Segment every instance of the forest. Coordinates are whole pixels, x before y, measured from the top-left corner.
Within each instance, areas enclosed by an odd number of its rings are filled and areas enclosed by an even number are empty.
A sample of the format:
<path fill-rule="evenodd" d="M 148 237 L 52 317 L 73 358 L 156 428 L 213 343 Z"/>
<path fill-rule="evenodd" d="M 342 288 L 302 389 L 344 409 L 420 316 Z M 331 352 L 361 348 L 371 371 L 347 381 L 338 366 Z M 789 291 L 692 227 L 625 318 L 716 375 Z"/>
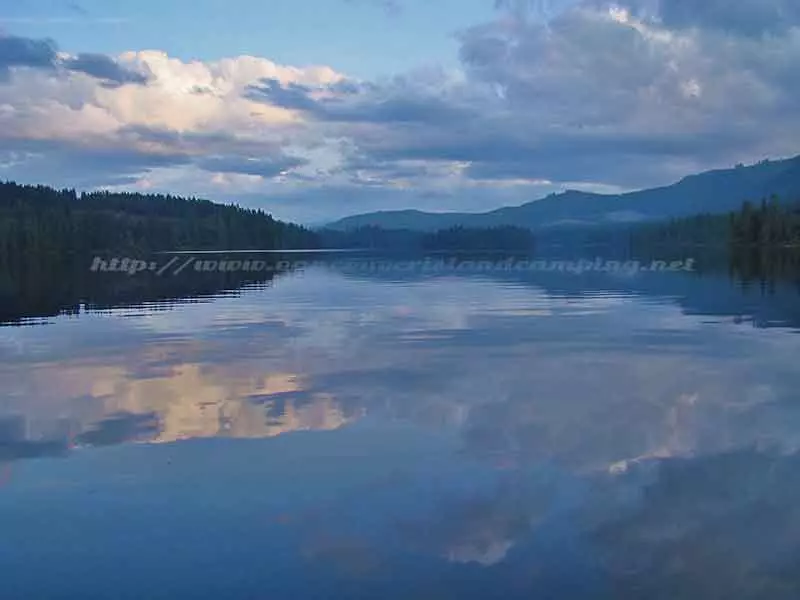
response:
<path fill-rule="evenodd" d="M 298 225 L 279 221 L 263 211 L 216 203 L 206 200 L 158 194 L 96 192 L 78 193 L 74 190 L 58 190 L 44 186 L 32 186 L 0 181 L 0 257 L 44 256 L 64 252 L 81 255 L 104 251 L 222 250 L 349 248 L 375 249 L 440 250 L 470 249 L 475 250 L 532 250 L 533 234 L 527 229 L 514 227 L 476 228 L 459 227 L 428 233 L 367 227 L 345 232 L 329 230 L 314 231 Z"/>
<path fill-rule="evenodd" d="M 78 194 L 75 190 L 57 190 L 49 187 L 21 185 L 12 182 L 0 183 L 0 257 L 62 253 L 86 254 L 98 251 L 150 251 L 192 249 L 210 250 L 231 248 L 258 249 L 315 248 L 319 245 L 318 235 L 305 228 L 276 220 L 262 211 L 214 203 L 207 200 L 155 194 L 95 192 Z"/>
<path fill-rule="evenodd" d="M 32 186 L 0 182 L 0 258 L 67 253 L 82 255 L 103 251 L 220 250 L 349 248 L 363 249 L 434 251 L 460 250 L 531 251 L 554 240 L 589 245 L 628 246 L 631 250 L 684 245 L 712 246 L 730 248 L 755 247 L 800 247 L 800 202 L 785 202 L 774 196 L 759 203 L 746 202 L 738 211 L 727 214 L 704 214 L 662 222 L 621 227 L 533 232 L 527 228 L 509 226 L 473 228 L 459 226 L 428 232 L 367 226 L 347 231 L 324 229 L 315 231 L 299 225 L 278 221 L 264 211 L 174 195 L 100 192 L 78 193 L 74 190 L 58 190 L 44 186 Z"/>
<path fill-rule="evenodd" d="M 671 220 L 666 222 L 638 226 L 631 231 L 630 238 L 633 246 L 662 245 L 696 245 L 738 248 L 745 247 L 791 247 L 800 246 L 800 202 L 784 202 L 775 195 L 758 203 L 745 202 L 740 210 L 726 214 L 702 214 L 691 217 Z"/>
<path fill-rule="evenodd" d="M 477 251 L 519 251 L 530 252 L 534 250 L 534 233 L 526 228 L 508 226 L 475 228 L 457 226 L 430 232 L 423 232 L 406 229 L 387 229 L 376 226 L 364 226 L 345 231 L 326 229 L 319 232 L 323 246 L 329 248 L 347 248 L 383 250 L 426 251 L 470 250 Z"/>

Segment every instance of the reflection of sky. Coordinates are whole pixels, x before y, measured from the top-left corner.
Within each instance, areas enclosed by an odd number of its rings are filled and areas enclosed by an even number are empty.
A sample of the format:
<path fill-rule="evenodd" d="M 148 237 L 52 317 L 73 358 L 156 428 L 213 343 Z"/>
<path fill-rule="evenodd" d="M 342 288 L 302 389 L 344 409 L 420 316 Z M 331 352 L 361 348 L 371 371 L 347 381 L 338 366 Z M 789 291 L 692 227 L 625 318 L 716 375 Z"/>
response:
<path fill-rule="evenodd" d="M 283 279 L 268 289 L 247 289 L 238 297 L 225 296 L 213 302 L 189 303 L 168 311 L 129 310 L 55 320 L 51 325 L 4 329 L 6 344 L 23 350 L 9 353 L 10 366 L 0 371 L 5 397 L 1 409 L 41 419 L 49 413 L 82 421 L 118 413 L 161 413 L 172 433 L 163 440 L 249 431 L 244 437 L 267 435 L 263 412 L 286 410 L 286 403 L 326 406 L 294 422 L 299 428 L 334 427 L 364 413 L 458 427 L 468 449 L 513 455 L 514 460 L 562 460 L 593 467 L 649 456 L 693 453 L 703 446 L 720 449 L 768 435 L 794 448 L 792 410 L 780 403 L 792 397 L 795 371 L 792 356 L 799 339 L 788 332 L 760 330 L 684 315 L 677 305 L 624 295 L 559 297 L 513 283 L 493 284 L 485 280 L 453 277 L 393 284 L 351 279 L 329 271 L 313 270 Z"/>
<path fill-rule="evenodd" d="M 86 585 L 94 578 L 86 563 L 106 555 L 109 586 L 117 575 L 111 561 L 137 562 L 139 574 L 168 591 L 230 588 L 289 594 L 324 594 L 324 583 L 384 594 L 399 573 L 435 597 L 487 597 L 502 587 L 504 597 L 525 597 L 533 589 L 559 589 L 566 598 L 607 589 L 639 550 L 643 561 L 661 549 L 679 556 L 703 530 L 710 540 L 697 565 L 725 559 L 706 521 L 716 505 L 737 518 L 770 501 L 755 491 L 733 507 L 697 482 L 721 460 L 720 487 L 754 479 L 754 463 L 778 470 L 788 482 L 798 477 L 793 454 L 800 450 L 796 360 L 800 337 L 785 329 L 760 330 L 705 316 L 688 316 L 671 300 L 618 294 L 559 297 L 519 283 L 457 277 L 388 283 L 347 277 L 331 271 L 313 270 L 278 280 L 272 287 L 161 311 L 139 309 L 55 319 L 50 325 L 0 329 L 0 462 L 15 466 L 0 492 L 0 531 L 10 532 L 0 544 L 0 567 L 30 563 Z M 776 570 L 797 546 L 784 533 L 780 557 L 759 547 L 757 557 L 738 547 L 737 560 Z M 794 519 L 790 504 L 800 500 L 792 487 L 775 498 L 779 515 Z M 69 558 L 53 560 L 51 546 L 69 541 Z M 21 574 L 13 581 L 43 593 L 35 577 Z M 718 544 L 746 544 L 746 534 L 718 536 Z M 637 551 L 623 552 L 612 541 L 622 535 Z M 52 443 L 59 435 L 80 446 L 73 451 Z M 290 576 L 301 566 L 317 575 L 300 581 Z M 672 480 L 659 479 L 652 466 L 667 465 Z M 119 531 L 130 538 L 122 547 L 107 532 Z M 777 495 L 777 483 L 766 479 L 763 489 Z M 666 514 L 675 529 L 659 530 Z M 48 517 L 34 520 L 33 505 Z M 678 571 L 696 577 L 695 566 Z"/>

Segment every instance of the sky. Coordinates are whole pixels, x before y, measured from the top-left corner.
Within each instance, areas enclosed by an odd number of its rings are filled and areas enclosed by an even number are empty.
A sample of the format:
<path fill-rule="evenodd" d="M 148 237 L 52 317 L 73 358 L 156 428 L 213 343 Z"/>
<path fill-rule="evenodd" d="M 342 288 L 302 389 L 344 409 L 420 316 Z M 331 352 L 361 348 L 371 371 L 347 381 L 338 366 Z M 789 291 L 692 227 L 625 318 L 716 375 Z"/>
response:
<path fill-rule="evenodd" d="M 567 188 L 611 193 L 671 183 L 692 172 L 800 154 L 800 4 L 795 0 L 345 0 L 258 1 L 254 0 L 117 0 L 0 0 L 0 179 L 62 187 L 176 193 L 264 209 L 278 217 L 315 225 L 360 212 L 409 208 L 434 211 L 480 211 L 527 202 Z"/>

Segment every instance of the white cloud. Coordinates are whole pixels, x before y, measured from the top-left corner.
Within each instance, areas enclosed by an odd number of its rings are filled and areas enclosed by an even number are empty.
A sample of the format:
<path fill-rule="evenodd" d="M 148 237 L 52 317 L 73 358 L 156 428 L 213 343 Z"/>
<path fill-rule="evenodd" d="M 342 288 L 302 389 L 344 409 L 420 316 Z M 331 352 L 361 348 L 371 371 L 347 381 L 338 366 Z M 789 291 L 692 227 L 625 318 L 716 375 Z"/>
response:
<path fill-rule="evenodd" d="M 121 68 L 148 74 L 147 85 L 106 86 L 86 73 L 15 67 L 8 85 L 0 85 L 0 155 L 10 177 L 35 180 L 60 179 L 51 182 L 82 185 L 130 184 L 147 189 L 158 179 L 176 179 L 152 174 L 152 169 L 177 169 L 173 175 L 189 174 L 178 166 L 194 162 L 206 170 L 221 169 L 206 180 L 215 184 L 261 179 L 251 172 L 267 159 L 270 165 L 285 159 L 286 167 L 275 166 L 275 177 L 305 160 L 298 158 L 286 159 L 282 149 L 285 139 L 303 123 L 298 113 L 246 99 L 243 90 L 266 76 L 287 83 L 318 85 L 334 83 L 343 77 L 327 66 L 301 68 L 279 65 L 266 59 L 244 56 L 212 62 L 183 62 L 157 50 L 123 54 L 117 59 Z M 123 165 L 108 159 L 108 172 L 94 179 L 88 164 L 86 177 L 80 176 L 80 154 L 100 154 L 108 158 L 114 151 L 135 155 L 135 164 Z M 71 54 L 59 53 L 59 60 L 70 60 Z M 27 155 L 20 150 L 35 145 Z M 69 162 L 68 168 L 56 168 Z"/>
<path fill-rule="evenodd" d="M 498 18 L 459 33 L 461 71 L 426 69 L 372 82 L 354 81 L 330 66 L 292 67 L 254 56 L 186 62 L 156 50 L 130 52 L 104 62 L 95 55 L 58 54 L 59 60 L 74 70 L 46 68 L 55 62 L 50 47 L 31 43 L 26 63 L 0 63 L 12 77 L 0 87 L 0 177 L 84 186 L 111 185 L 156 189 L 165 184 L 215 198 L 255 202 L 266 195 L 287 217 L 336 216 L 366 208 L 359 200 L 370 197 L 370 208 L 439 205 L 473 210 L 526 201 L 564 186 L 616 190 L 666 183 L 692 171 L 796 153 L 800 131 L 795 70 L 800 57 L 800 12 L 787 0 L 744 0 L 732 8 L 717 0 L 699 6 L 684 0 L 569 0 L 546 2 L 500 0 Z M 146 85 L 105 84 L 94 76 L 111 72 L 148 74 Z"/>

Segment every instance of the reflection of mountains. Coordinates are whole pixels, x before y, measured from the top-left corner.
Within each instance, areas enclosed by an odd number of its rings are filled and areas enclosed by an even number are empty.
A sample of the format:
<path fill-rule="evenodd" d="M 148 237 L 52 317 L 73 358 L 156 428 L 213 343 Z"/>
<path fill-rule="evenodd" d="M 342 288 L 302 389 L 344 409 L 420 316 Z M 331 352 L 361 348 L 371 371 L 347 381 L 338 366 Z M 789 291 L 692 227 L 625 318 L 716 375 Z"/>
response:
<path fill-rule="evenodd" d="M 408 271 L 382 270 L 340 270 L 349 277 L 386 281 L 407 281 L 444 276 L 489 278 L 495 281 L 537 287 L 553 295 L 579 297 L 603 292 L 622 293 L 673 299 L 688 314 L 730 318 L 752 323 L 758 327 L 800 327 L 800 282 L 789 279 L 775 279 L 754 264 L 745 268 L 736 261 L 723 265 L 716 256 L 711 269 L 704 273 L 643 273 L 627 277 L 611 273 L 585 272 L 579 275 L 561 272 L 525 272 L 500 270 L 479 272 L 460 270 L 437 275 Z M 156 303 L 166 308 L 185 299 L 206 298 L 237 292 L 246 286 L 271 283 L 276 273 L 269 271 L 255 274 L 237 273 L 191 273 L 179 276 L 101 274 L 89 272 L 87 260 L 64 259 L 60 262 L 31 263 L 12 272 L 0 273 L 0 323 L 11 323 L 63 314 L 76 314 L 82 310 L 102 310 Z M 727 268 L 732 274 L 724 275 Z"/>
<path fill-rule="evenodd" d="M 413 281 L 421 278 L 450 277 L 472 277 L 542 289 L 550 295 L 562 297 L 585 297 L 603 293 L 622 294 L 659 298 L 669 298 L 690 315 L 731 318 L 738 321 L 749 322 L 759 328 L 780 327 L 800 328 L 800 281 L 762 279 L 751 274 L 748 278 L 739 278 L 735 273 L 726 275 L 717 258 L 711 259 L 712 267 L 703 270 L 703 261 L 699 261 L 700 271 L 688 273 L 650 273 L 642 272 L 628 276 L 621 274 L 588 271 L 578 274 L 558 271 L 470 270 L 452 270 L 443 274 L 411 272 L 390 269 L 378 270 L 358 269 L 341 271 L 350 277 L 386 281 Z M 564 259 L 576 262 L 584 258 L 595 261 L 595 256 Z M 731 263 L 730 269 L 739 269 Z M 680 260 L 686 256 L 675 256 Z M 641 264 L 648 265 L 649 259 Z"/>

